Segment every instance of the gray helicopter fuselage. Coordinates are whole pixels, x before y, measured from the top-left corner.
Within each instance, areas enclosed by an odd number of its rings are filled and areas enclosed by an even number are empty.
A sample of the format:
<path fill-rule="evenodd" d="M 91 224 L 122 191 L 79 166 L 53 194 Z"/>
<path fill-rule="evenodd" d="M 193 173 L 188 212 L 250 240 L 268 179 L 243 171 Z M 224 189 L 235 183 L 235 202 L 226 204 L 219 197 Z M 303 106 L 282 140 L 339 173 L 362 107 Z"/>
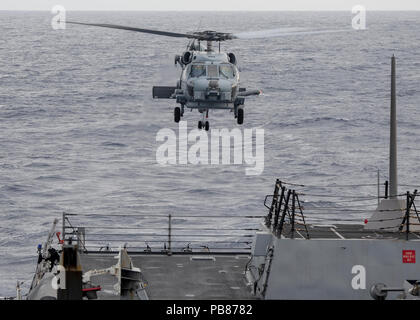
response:
<path fill-rule="evenodd" d="M 179 88 L 176 92 L 177 100 L 187 108 L 202 109 L 231 109 L 240 103 L 242 99 L 238 98 L 239 86 L 240 80 L 239 71 L 236 65 L 232 63 L 229 54 L 211 51 L 193 51 L 188 61 L 181 64 L 183 70 L 177 86 Z"/>

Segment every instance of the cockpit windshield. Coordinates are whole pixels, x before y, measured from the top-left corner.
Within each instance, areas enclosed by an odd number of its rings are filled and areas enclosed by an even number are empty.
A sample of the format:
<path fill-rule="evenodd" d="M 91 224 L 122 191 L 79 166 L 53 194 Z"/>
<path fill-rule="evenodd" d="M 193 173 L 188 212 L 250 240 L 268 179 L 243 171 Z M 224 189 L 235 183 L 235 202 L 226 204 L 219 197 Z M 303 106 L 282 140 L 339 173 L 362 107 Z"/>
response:
<path fill-rule="evenodd" d="M 230 65 L 220 65 L 219 68 L 220 77 L 222 78 L 229 79 L 234 78 L 235 74 L 233 67 Z"/>
<path fill-rule="evenodd" d="M 191 70 L 190 75 L 192 77 L 198 77 L 205 76 L 206 74 L 206 66 L 202 64 L 195 64 L 191 66 Z"/>
<path fill-rule="evenodd" d="M 190 77 L 204 77 L 206 76 L 210 78 L 214 78 L 231 79 L 235 77 L 235 70 L 233 66 L 226 64 L 216 65 L 210 64 L 212 65 L 198 64 L 192 64 L 191 67 L 190 73 Z"/>
<path fill-rule="evenodd" d="M 208 76 L 210 78 L 217 78 L 219 77 L 218 72 L 218 67 L 219 66 L 211 64 L 213 65 L 209 65 L 207 66 Z"/>

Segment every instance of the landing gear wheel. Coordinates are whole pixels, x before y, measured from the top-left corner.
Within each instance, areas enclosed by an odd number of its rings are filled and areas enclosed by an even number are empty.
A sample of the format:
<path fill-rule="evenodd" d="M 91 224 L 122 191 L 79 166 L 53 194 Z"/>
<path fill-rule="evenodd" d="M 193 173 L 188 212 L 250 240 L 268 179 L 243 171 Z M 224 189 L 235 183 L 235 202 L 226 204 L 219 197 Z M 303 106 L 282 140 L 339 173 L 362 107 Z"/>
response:
<path fill-rule="evenodd" d="M 205 123 L 205 130 L 208 131 L 209 131 L 209 123 L 207 120 Z"/>
<path fill-rule="evenodd" d="M 244 116 L 244 110 L 242 109 L 238 109 L 237 114 L 237 123 L 239 124 L 243 124 Z"/>
<path fill-rule="evenodd" d="M 181 114 L 181 111 L 179 107 L 175 107 L 174 112 L 174 120 L 177 124 L 180 120 Z"/>
<path fill-rule="evenodd" d="M 200 129 L 201 130 L 203 126 L 201 121 L 198 121 L 198 129 Z"/>

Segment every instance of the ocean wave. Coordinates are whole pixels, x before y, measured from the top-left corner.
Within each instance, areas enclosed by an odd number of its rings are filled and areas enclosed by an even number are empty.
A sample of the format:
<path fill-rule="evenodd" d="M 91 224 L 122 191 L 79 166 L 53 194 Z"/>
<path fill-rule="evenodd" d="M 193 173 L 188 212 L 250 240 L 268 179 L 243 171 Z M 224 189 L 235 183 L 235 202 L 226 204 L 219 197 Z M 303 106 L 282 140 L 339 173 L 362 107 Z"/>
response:
<path fill-rule="evenodd" d="M 114 142 L 104 142 L 100 145 L 102 146 L 109 147 L 127 147 L 127 145 L 122 143 Z"/>

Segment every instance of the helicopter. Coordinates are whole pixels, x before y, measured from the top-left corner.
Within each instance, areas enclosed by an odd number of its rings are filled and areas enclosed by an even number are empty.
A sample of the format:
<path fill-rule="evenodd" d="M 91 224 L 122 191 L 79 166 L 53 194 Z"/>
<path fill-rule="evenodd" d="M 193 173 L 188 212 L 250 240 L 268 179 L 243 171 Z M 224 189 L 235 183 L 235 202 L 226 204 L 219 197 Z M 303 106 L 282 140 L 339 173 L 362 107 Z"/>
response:
<path fill-rule="evenodd" d="M 181 75 L 175 86 L 153 86 L 152 95 L 154 99 L 174 99 L 179 106 L 174 107 L 174 120 L 177 124 L 183 116 L 185 109 L 196 109 L 203 115 L 198 123 L 198 129 L 209 130 L 210 126 L 208 119 L 210 109 L 226 109 L 232 111 L 238 125 L 244 124 L 244 106 L 246 97 L 260 95 L 262 90 L 248 90 L 240 86 L 240 71 L 238 67 L 238 60 L 233 52 L 221 52 L 220 42 L 237 39 L 248 39 L 283 36 L 302 34 L 311 34 L 342 31 L 349 30 L 318 30 L 312 31 L 302 30 L 298 31 L 294 28 L 265 30 L 235 34 L 219 32 L 209 30 L 183 33 L 178 33 L 110 24 L 88 23 L 72 21 L 68 21 L 64 23 L 125 30 L 170 37 L 190 39 L 186 50 L 180 55 L 175 55 L 174 63 L 182 68 Z M 218 50 L 214 50 L 214 42 L 218 42 Z M 206 42 L 206 46 L 202 46 L 202 42 Z"/>

